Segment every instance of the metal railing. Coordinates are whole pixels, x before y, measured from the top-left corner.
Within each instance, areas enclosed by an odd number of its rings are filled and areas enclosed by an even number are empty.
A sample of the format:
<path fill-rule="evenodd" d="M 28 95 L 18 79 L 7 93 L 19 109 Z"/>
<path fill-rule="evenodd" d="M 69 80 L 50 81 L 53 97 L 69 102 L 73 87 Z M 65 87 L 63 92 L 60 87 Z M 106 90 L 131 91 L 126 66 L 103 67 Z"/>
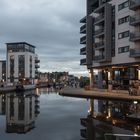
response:
<path fill-rule="evenodd" d="M 86 52 L 86 47 L 80 49 L 80 54 L 85 54 Z"/>
<path fill-rule="evenodd" d="M 134 48 L 136 49 L 130 49 L 130 57 L 136 57 L 140 56 L 140 49 L 138 48 Z"/>
<path fill-rule="evenodd" d="M 95 45 L 96 48 L 103 46 L 104 46 L 104 42 L 96 42 Z"/>
<path fill-rule="evenodd" d="M 140 22 L 140 15 L 138 14 L 131 16 L 130 19 L 130 24 L 132 24 L 132 25 Z"/>
<path fill-rule="evenodd" d="M 86 36 L 84 36 L 80 38 L 80 43 L 82 43 L 86 42 Z"/>
<path fill-rule="evenodd" d="M 83 64 L 86 64 L 86 58 L 82 59 L 80 61 L 81 66 Z"/>
<path fill-rule="evenodd" d="M 83 32 L 81 31 L 86 30 L 86 24 L 84 24 L 84 25 L 80 27 L 80 32 Z"/>
<path fill-rule="evenodd" d="M 95 23 L 103 19 L 104 19 L 104 15 L 99 15 L 99 16 L 95 18 Z"/>
<path fill-rule="evenodd" d="M 139 40 L 140 38 L 140 32 L 132 32 L 134 33 L 130 33 L 130 40 L 132 41 Z"/>
<path fill-rule="evenodd" d="M 96 61 L 98 61 L 104 59 L 105 57 L 101 55 L 97 56 L 94 56 L 93 60 Z"/>
<path fill-rule="evenodd" d="M 131 10 L 132 9 L 136 7 L 140 6 L 140 0 L 129 0 L 129 5 Z"/>
<path fill-rule="evenodd" d="M 95 35 L 98 35 L 104 32 L 104 29 L 102 28 L 100 29 L 99 29 L 95 31 Z"/>

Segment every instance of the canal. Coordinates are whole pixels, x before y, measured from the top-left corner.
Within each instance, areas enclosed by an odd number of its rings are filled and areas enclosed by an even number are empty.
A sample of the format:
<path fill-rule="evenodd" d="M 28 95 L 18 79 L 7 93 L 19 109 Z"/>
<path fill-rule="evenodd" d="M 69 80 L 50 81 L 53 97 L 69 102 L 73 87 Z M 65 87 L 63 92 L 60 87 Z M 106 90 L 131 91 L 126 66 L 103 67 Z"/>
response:
<path fill-rule="evenodd" d="M 49 89 L 49 90 L 45 88 L 43 89 L 38 89 L 35 91 L 29 91 L 24 93 L 18 94 L 14 93 L 6 94 L 0 94 L 0 140 L 32 140 L 30 139 L 39 140 L 80 140 L 81 136 L 80 135 L 81 124 L 80 123 L 80 118 L 86 116 L 87 114 L 87 110 L 89 106 L 89 101 L 82 99 L 69 98 L 60 96 L 57 92 Z"/>
<path fill-rule="evenodd" d="M 136 101 L 134 102 L 102 100 L 84 99 L 59 96 L 58 92 L 53 89 L 41 88 L 43 89 L 37 89 L 34 91 L 29 91 L 22 93 L 14 93 L 0 94 L 0 140 L 32 140 L 30 139 L 39 140 L 94 140 L 140 140 L 140 103 Z"/>

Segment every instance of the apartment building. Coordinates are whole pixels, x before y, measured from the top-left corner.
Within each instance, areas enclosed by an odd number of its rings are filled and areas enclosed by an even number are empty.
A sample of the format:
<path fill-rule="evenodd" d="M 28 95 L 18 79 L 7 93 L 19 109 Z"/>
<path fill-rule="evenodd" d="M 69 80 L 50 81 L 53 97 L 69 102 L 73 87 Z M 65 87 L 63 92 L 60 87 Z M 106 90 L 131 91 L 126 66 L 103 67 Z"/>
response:
<path fill-rule="evenodd" d="M 36 47 L 32 45 L 25 42 L 17 42 L 13 43 L 7 43 L 7 82 L 13 83 L 20 82 L 24 84 L 34 84 L 35 80 L 37 77 L 39 65 L 37 64 L 40 62 L 36 54 L 35 53 L 35 49 Z"/>
<path fill-rule="evenodd" d="M 80 60 L 80 65 L 86 65 L 89 70 L 90 68 L 90 73 L 95 69 L 99 70 L 98 71 L 99 85 L 97 86 L 101 87 L 101 81 L 106 80 L 107 83 L 110 84 L 114 81 L 119 84 L 125 85 L 129 85 L 131 82 L 140 80 L 140 23 L 140 0 L 87 0 L 86 12 L 86 16 L 79 21 L 83 24 L 80 29 L 81 36 L 80 40 L 80 44 L 85 45 L 80 50 L 80 54 L 86 56 Z"/>
<path fill-rule="evenodd" d="M 26 95 L 24 94 L 20 95 L 16 94 L 6 95 L 6 132 L 11 133 L 25 133 L 29 131 L 35 127 L 35 122 L 37 115 L 38 117 L 39 111 L 39 103 L 38 96 L 36 94 L 32 93 L 26 93 Z"/>

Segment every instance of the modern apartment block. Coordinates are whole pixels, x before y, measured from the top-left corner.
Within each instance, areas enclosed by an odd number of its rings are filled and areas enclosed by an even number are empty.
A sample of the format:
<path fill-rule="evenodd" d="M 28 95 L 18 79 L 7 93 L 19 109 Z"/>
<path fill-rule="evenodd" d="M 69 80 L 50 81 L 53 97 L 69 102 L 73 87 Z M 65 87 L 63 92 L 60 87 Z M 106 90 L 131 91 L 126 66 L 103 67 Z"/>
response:
<path fill-rule="evenodd" d="M 80 65 L 86 65 L 89 70 L 98 69 L 99 87 L 102 80 L 106 80 L 107 83 L 112 83 L 113 80 L 119 84 L 126 85 L 130 84 L 132 81 L 136 81 L 140 80 L 140 0 L 87 0 L 86 16 L 79 21 L 83 24 L 80 29 L 80 33 L 83 35 L 80 39 L 80 44 L 85 46 L 80 50 L 80 54 L 85 56 L 85 58 L 81 59 Z"/>
<path fill-rule="evenodd" d="M 37 76 L 39 66 L 38 64 L 40 61 L 35 53 L 35 46 L 32 45 L 25 42 L 16 42 L 14 43 L 7 43 L 7 82 L 13 83 L 14 82 L 20 82 L 24 84 L 32 84 L 34 83 Z"/>
<path fill-rule="evenodd" d="M 0 63 L 0 82 L 2 82 L 2 83 L 6 81 L 6 60 L 1 60 Z"/>

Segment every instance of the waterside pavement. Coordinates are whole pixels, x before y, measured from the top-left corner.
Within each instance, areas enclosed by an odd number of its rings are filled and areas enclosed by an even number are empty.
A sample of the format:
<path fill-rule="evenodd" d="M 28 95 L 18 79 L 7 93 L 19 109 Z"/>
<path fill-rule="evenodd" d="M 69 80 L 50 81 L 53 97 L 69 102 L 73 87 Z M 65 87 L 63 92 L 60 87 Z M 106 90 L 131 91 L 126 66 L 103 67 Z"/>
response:
<path fill-rule="evenodd" d="M 118 90 L 110 92 L 103 90 L 99 90 L 95 89 L 94 91 L 94 89 L 90 90 L 86 90 L 81 88 L 76 88 L 66 87 L 60 91 L 59 94 L 63 96 L 71 97 L 84 98 L 88 99 L 92 99 L 113 100 L 126 101 L 130 102 L 128 101 L 139 101 L 140 103 L 140 96 L 129 95 L 129 92 L 128 91 L 124 91 Z"/>

